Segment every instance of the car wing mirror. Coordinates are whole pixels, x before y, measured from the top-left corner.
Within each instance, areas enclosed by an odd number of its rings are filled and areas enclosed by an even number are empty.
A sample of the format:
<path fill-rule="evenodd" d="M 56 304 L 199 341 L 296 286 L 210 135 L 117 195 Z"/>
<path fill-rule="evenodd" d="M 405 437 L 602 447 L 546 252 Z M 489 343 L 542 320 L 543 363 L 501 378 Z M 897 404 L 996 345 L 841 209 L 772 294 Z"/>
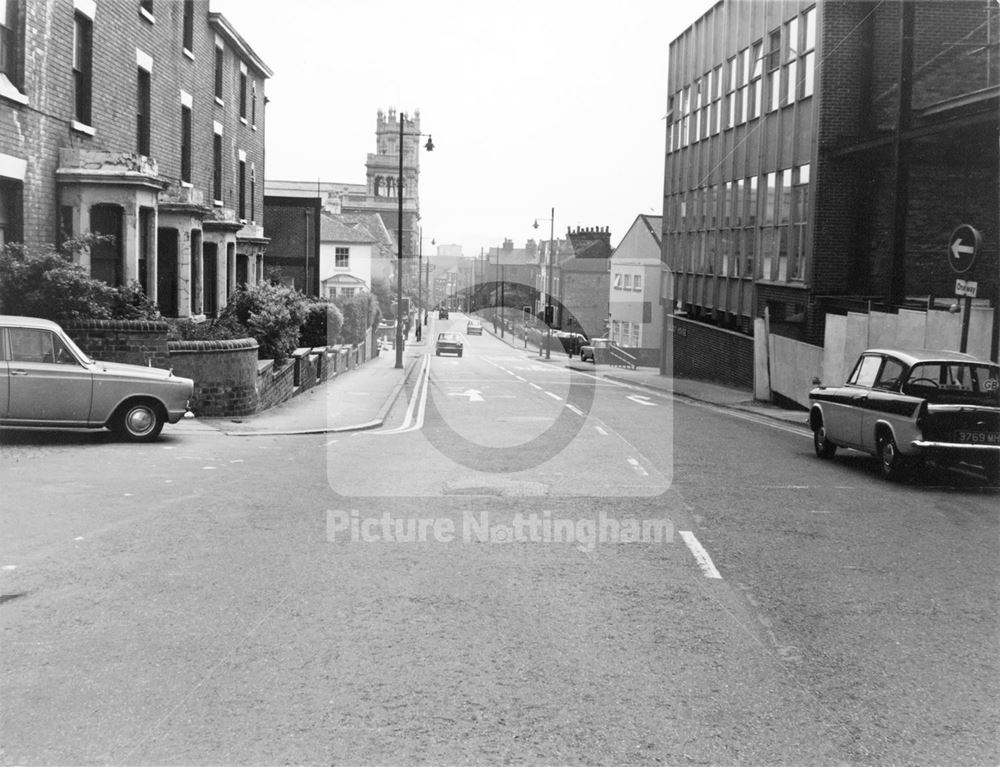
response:
<path fill-rule="evenodd" d="M 821 381 L 819 377 L 818 376 L 814 376 L 811 381 L 812 385 L 816 386 L 820 386 L 821 385 Z"/>

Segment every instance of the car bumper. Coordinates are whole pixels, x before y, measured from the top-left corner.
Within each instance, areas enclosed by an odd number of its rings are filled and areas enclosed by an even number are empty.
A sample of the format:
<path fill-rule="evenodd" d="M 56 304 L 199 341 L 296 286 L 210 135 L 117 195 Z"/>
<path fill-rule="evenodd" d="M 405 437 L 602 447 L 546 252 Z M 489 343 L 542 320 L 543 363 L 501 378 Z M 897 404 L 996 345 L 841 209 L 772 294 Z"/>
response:
<path fill-rule="evenodd" d="M 940 442 L 920 440 L 913 440 L 910 444 L 915 449 L 922 452 L 967 454 L 977 453 L 980 454 L 991 454 L 1000 455 L 1000 445 L 979 444 L 969 443 Z"/>

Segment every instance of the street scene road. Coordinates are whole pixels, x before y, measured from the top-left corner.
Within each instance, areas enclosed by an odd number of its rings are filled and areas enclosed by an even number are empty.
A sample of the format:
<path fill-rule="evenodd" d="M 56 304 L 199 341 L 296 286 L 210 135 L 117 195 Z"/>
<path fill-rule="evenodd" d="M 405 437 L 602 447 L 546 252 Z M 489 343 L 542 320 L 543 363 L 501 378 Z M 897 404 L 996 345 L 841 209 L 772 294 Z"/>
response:
<path fill-rule="evenodd" d="M 104 431 L 0 431 L 2 627 L 2 754 L 8 764 L 539 763 L 576 764 L 995 764 L 998 756 L 997 491 L 973 475 L 929 474 L 908 485 L 886 484 L 868 456 L 846 452 L 830 462 L 816 459 L 803 413 L 755 412 L 714 401 L 693 382 L 662 378 L 657 389 L 624 372 L 552 353 L 550 360 L 508 335 L 465 336 L 463 357 L 434 356 L 437 332 L 464 332 L 467 315 L 454 312 L 405 349 L 405 379 L 379 429 L 335 430 L 353 410 L 360 420 L 378 393 L 359 385 L 366 370 L 349 373 L 258 419 L 187 419 L 149 445 L 128 446 Z"/>

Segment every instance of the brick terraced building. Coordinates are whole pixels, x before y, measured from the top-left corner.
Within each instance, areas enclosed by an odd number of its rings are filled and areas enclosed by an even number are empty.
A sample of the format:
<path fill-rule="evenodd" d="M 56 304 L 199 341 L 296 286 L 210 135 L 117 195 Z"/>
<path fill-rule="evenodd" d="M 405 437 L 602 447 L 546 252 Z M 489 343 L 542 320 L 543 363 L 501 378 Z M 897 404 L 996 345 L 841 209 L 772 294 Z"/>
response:
<path fill-rule="evenodd" d="M 996 1 L 964 0 L 945 2 L 869 2 L 858 0 L 721 0 L 670 44 L 662 258 L 674 276 L 672 294 L 664 297 L 665 312 L 680 309 L 692 318 L 748 334 L 767 308 L 773 332 L 822 344 L 825 313 L 952 302 L 956 276 L 948 266 L 948 243 L 959 225 L 970 224 L 982 234 L 982 247 L 966 278 L 979 282 L 979 296 L 995 302 L 997 293 L 998 181 L 999 10 Z"/>
<path fill-rule="evenodd" d="M 221 14 L 209 12 L 208 0 L 6 0 L 0 3 L 0 243 L 20 241 L 34 248 L 91 233 L 115 236 L 78 256 L 93 276 L 115 285 L 137 280 L 166 316 L 216 315 L 236 285 L 261 280 L 267 242 L 263 229 L 265 82 L 273 73 Z"/>

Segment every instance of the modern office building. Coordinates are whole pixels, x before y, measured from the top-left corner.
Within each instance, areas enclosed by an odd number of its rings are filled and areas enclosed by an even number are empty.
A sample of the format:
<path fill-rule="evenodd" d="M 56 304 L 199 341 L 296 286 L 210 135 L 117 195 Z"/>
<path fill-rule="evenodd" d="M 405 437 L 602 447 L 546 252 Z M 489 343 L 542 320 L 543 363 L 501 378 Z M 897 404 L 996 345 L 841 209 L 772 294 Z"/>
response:
<path fill-rule="evenodd" d="M 215 315 L 237 284 L 260 280 L 267 241 L 262 228 L 266 82 L 272 71 L 221 14 L 209 12 L 208 0 L 55 0 L 43 3 L 29 0 L 5 0 L 0 7 L 0 242 L 20 241 L 34 248 L 89 234 L 114 235 L 77 255 L 93 276 L 115 285 L 137 280 L 166 316 Z"/>
<path fill-rule="evenodd" d="M 967 224 L 982 234 L 977 256 L 964 277 L 978 283 L 978 298 L 996 301 L 998 213 L 999 7 L 989 0 L 952 0 L 948 2 L 869 2 L 861 0 L 721 0 L 670 44 L 662 252 L 673 279 L 663 308 L 729 329 L 752 333 L 754 317 L 769 316 L 772 331 L 821 344 L 826 313 L 948 304 L 954 300 L 956 274 L 948 263 L 955 230 Z"/>

